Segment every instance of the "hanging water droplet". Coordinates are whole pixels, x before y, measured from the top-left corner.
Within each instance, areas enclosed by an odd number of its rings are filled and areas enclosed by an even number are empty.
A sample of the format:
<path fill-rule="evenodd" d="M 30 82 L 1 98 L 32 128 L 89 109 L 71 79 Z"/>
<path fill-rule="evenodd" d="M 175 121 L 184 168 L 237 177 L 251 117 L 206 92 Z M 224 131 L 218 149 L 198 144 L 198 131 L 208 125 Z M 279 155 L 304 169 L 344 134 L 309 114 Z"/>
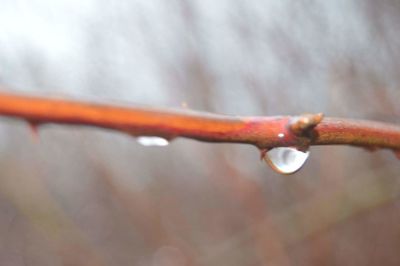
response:
<path fill-rule="evenodd" d="M 141 137 L 137 137 L 137 142 L 140 144 L 144 146 L 167 146 L 169 143 L 170 142 L 166 139 L 161 137 L 153 136 L 139 136 Z"/>
<path fill-rule="evenodd" d="M 292 147 L 278 147 L 270 150 L 265 155 L 264 159 L 273 169 L 279 173 L 284 174 L 291 174 L 296 172 L 302 167 L 309 156 L 309 151 L 304 152 Z"/>

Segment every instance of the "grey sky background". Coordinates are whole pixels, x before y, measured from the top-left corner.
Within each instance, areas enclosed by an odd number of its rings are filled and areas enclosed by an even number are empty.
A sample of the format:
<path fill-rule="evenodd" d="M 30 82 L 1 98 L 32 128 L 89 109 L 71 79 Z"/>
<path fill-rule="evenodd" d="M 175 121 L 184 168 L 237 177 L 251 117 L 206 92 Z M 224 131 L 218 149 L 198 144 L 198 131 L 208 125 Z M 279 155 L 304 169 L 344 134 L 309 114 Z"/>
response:
<path fill-rule="evenodd" d="M 366 1 L 301 1 L 293 4 L 288 1 L 251 1 L 245 2 L 215 1 L 86 1 L 3 1 L 0 16 L 0 38 L 1 78 L 4 83 L 22 91 L 69 95 L 81 97 L 122 100 L 137 103 L 177 106 L 184 100 L 194 108 L 233 114 L 265 114 L 322 111 L 345 116 L 351 111 L 355 116 L 363 116 L 360 102 L 367 101 L 373 112 L 381 112 L 374 100 L 375 89 L 370 80 L 382 83 L 380 88 L 391 93 L 390 102 L 399 113 L 396 103 L 399 99 L 396 57 L 398 53 L 395 48 L 398 43 L 395 11 L 388 1 L 377 4 Z M 350 89 L 357 96 L 343 98 L 336 90 L 345 92 Z M 352 71 L 351 84 L 340 83 Z M 209 104 L 200 103 L 203 98 L 208 98 Z"/>

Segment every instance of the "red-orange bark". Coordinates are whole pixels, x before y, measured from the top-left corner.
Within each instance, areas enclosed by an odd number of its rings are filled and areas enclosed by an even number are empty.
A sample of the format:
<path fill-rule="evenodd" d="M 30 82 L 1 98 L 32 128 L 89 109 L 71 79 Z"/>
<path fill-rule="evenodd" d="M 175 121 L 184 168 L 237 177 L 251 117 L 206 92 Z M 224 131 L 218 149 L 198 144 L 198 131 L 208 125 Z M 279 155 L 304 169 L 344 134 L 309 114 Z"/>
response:
<path fill-rule="evenodd" d="M 389 148 L 395 150 L 400 150 L 400 126 L 377 122 L 334 118 L 323 118 L 318 115 L 311 115 L 311 119 L 299 119 L 295 116 L 254 117 L 227 116 L 187 110 L 167 109 L 129 106 L 125 107 L 102 104 L 88 103 L 70 100 L 43 98 L 4 93 L 0 94 L 0 115 L 24 119 L 30 123 L 40 126 L 41 124 L 50 123 L 71 124 L 93 126 L 118 130 L 135 136 L 146 135 L 163 137 L 169 139 L 177 137 L 184 137 L 211 142 L 225 142 L 253 144 L 260 148 L 267 148 L 279 146 L 292 146 L 344 144 L 362 146 L 373 148 Z M 313 121 L 308 125 L 304 125 L 305 121 Z M 299 134 L 298 130 L 304 129 L 303 134 Z M 302 122 L 297 126 L 293 124 Z"/>

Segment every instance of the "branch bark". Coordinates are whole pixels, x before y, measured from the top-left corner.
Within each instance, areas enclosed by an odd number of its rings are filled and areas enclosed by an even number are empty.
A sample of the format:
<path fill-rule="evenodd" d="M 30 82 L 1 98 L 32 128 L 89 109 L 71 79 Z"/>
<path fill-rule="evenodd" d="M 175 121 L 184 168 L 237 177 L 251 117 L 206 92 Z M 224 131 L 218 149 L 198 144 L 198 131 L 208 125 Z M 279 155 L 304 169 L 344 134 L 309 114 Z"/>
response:
<path fill-rule="evenodd" d="M 127 106 L 119 106 L 60 99 L 55 99 L 13 94 L 2 92 L 0 96 L 0 115 L 23 119 L 35 127 L 45 124 L 50 123 L 92 126 L 116 130 L 135 136 L 159 136 L 170 140 L 177 137 L 183 137 L 210 142 L 224 142 L 253 144 L 261 149 L 267 149 L 279 146 L 294 146 L 300 149 L 306 149 L 310 145 L 353 145 L 365 147 L 369 149 L 384 148 L 393 149 L 398 156 L 400 148 L 400 126 L 384 123 L 371 121 L 336 118 L 323 118 L 322 114 L 310 114 L 298 116 L 248 117 L 218 115 L 202 112 L 197 112 L 185 109 L 169 109 Z"/>

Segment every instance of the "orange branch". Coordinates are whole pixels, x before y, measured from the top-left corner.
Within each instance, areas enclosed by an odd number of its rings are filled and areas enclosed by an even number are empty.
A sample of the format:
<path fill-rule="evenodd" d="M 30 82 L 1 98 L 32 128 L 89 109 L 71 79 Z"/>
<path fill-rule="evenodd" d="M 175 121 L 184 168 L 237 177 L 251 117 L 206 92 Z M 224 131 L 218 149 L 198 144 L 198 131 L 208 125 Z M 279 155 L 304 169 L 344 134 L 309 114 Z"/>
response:
<path fill-rule="evenodd" d="M 368 121 L 332 118 L 323 118 L 322 114 L 316 114 L 296 116 L 253 117 L 226 116 L 194 111 L 139 107 L 128 107 L 80 102 L 76 101 L 35 97 L 12 94 L 2 92 L 0 96 L 0 115 L 23 119 L 36 126 L 48 123 L 83 125 L 113 129 L 136 136 L 158 136 L 170 139 L 177 137 L 183 137 L 210 142 L 221 142 L 244 143 L 252 144 L 262 149 L 266 149 L 279 146 L 295 146 L 301 149 L 306 148 L 310 145 L 319 145 L 344 144 L 362 146 L 369 148 L 387 148 L 400 151 L 400 127 L 384 123 Z"/>

